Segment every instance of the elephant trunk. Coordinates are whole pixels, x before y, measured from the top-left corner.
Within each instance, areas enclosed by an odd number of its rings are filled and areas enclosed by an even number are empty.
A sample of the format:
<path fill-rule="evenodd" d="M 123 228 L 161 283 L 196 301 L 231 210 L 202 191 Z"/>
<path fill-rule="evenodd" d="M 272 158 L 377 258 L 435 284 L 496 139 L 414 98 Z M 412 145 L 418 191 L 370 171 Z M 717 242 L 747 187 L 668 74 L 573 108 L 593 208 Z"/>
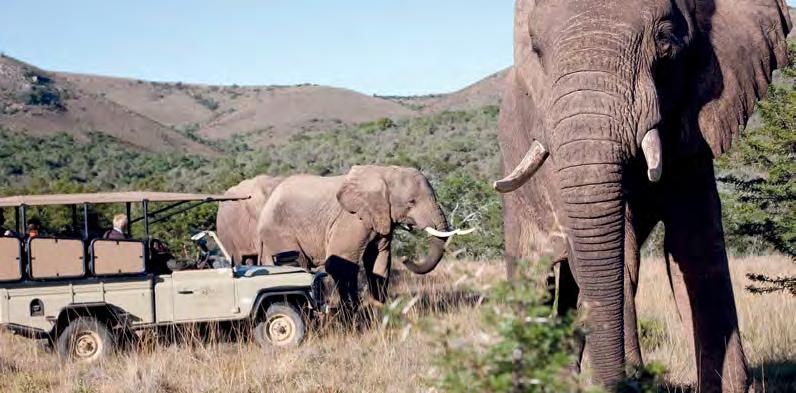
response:
<path fill-rule="evenodd" d="M 428 274 L 436 268 L 444 255 L 446 239 L 438 236 L 429 236 L 429 253 L 422 259 L 420 263 L 417 263 L 412 260 L 404 260 L 403 263 L 412 272 L 418 274 Z M 426 226 L 432 228 L 440 232 L 444 232 L 448 231 L 448 226 L 444 215 L 438 204 L 434 203 L 434 208 L 431 217 L 431 225 Z"/>
<path fill-rule="evenodd" d="M 560 126 L 555 129 L 555 158 L 559 181 L 559 190 L 565 213 L 564 217 L 569 240 L 571 265 L 582 294 L 582 307 L 585 313 L 587 333 L 587 354 L 590 358 L 596 380 L 611 390 L 625 377 L 623 319 L 624 295 L 623 291 L 625 218 L 624 214 L 623 171 L 626 154 L 622 142 L 612 138 L 609 130 L 616 128 L 622 123 L 609 113 L 597 114 L 593 110 L 568 115 L 567 119 L 557 122 Z"/>

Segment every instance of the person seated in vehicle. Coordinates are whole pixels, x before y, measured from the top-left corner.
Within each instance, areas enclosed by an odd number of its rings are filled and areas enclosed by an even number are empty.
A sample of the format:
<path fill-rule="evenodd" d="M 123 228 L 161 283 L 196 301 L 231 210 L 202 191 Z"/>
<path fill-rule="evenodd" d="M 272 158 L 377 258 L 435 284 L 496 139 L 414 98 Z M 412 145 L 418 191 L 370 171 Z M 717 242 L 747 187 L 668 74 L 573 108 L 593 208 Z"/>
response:
<path fill-rule="evenodd" d="M 220 247 L 208 236 L 206 232 L 201 232 L 191 237 L 191 238 L 199 248 L 199 253 L 196 259 L 173 259 L 168 262 L 168 266 L 172 271 L 193 270 L 218 269 L 231 267 L 231 262 L 221 255 Z"/>
<path fill-rule="evenodd" d="M 117 240 L 128 240 L 129 238 L 126 234 L 126 230 L 128 223 L 128 217 L 124 214 L 116 214 L 113 219 L 113 228 L 105 232 L 102 239 Z"/>
<path fill-rule="evenodd" d="M 169 249 L 164 242 L 159 239 L 151 239 L 149 247 L 149 256 L 147 266 L 147 272 L 157 275 L 168 274 L 175 270 L 181 270 L 174 268 L 175 259 Z"/>
<path fill-rule="evenodd" d="M 34 218 L 28 222 L 27 229 L 27 238 L 32 239 L 40 236 L 40 231 L 41 223 L 38 219 Z"/>
<path fill-rule="evenodd" d="M 4 214 L 2 210 L 0 210 L 0 235 L 7 237 L 16 237 L 19 235 L 14 231 L 6 228 L 5 223 L 5 219 Z"/>
<path fill-rule="evenodd" d="M 196 265 L 196 269 L 218 269 L 231 267 L 231 263 L 220 254 L 222 253 L 214 241 L 208 242 L 208 236 L 196 236 L 192 237 L 200 249 L 199 259 Z"/>

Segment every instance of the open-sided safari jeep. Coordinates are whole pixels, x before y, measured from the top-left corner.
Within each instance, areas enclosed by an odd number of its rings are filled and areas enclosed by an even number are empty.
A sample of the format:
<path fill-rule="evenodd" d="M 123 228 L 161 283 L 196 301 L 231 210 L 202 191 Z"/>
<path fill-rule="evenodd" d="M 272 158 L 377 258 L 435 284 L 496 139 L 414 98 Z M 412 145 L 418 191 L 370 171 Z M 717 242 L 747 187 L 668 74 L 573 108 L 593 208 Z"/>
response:
<path fill-rule="evenodd" d="M 311 274 L 297 267 L 285 266 L 236 266 L 214 232 L 204 231 L 191 237 L 199 249 L 197 260 L 176 261 L 161 241 L 150 237 L 150 226 L 205 203 L 243 199 L 247 197 L 145 192 L 0 197 L 0 208 L 13 208 L 16 215 L 16 232 L 0 238 L 0 326 L 26 337 L 51 340 L 63 358 L 93 361 L 112 351 L 121 337 L 135 331 L 188 324 L 233 321 L 240 324 L 260 345 L 290 346 L 302 342 L 310 318 L 325 308 L 322 288 L 323 274 Z M 125 204 L 128 218 L 132 214 L 132 204 L 140 204 L 140 217 L 131 219 L 126 231 L 129 239 L 133 224 L 143 225 L 141 239 L 121 240 L 93 238 L 88 212 L 93 204 Z M 52 205 L 71 206 L 74 232 L 71 236 L 44 237 L 23 236 L 29 209 Z M 152 210 L 151 202 L 166 206 Z M 82 208 L 82 226 L 79 218 L 78 207 Z"/>

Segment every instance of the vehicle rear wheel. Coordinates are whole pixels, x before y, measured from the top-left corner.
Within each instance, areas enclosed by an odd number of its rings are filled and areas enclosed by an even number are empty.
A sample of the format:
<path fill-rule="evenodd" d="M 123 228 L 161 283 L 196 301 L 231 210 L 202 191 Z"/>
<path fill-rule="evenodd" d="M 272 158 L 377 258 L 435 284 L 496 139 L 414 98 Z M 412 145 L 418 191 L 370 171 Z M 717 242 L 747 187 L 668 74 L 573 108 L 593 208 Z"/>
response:
<path fill-rule="evenodd" d="M 306 327 L 304 321 L 296 307 L 288 303 L 280 302 L 271 304 L 266 310 L 264 318 L 255 325 L 254 329 L 254 337 L 257 343 L 264 348 L 271 347 L 287 347 L 299 345 L 303 340 L 306 334 Z"/>
<path fill-rule="evenodd" d="M 57 342 L 57 349 L 59 356 L 63 359 L 75 360 L 79 362 L 92 363 L 104 358 L 115 350 L 116 342 L 113 335 L 107 326 L 96 319 L 91 317 L 79 317 L 68 325 L 59 336 Z"/>

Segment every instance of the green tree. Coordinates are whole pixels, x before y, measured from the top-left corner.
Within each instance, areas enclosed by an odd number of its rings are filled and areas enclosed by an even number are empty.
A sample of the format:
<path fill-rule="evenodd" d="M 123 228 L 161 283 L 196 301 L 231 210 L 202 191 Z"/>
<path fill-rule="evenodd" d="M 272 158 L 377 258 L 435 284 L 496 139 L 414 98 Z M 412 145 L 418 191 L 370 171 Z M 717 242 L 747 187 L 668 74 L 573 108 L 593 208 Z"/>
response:
<path fill-rule="evenodd" d="M 727 187 L 723 195 L 725 229 L 730 245 L 746 249 L 750 238 L 762 240 L 767 246 L 792 257 L 796 256 L 796 168 L 796 87 L 791 84 L 783 86 L 772 86 L 767 100 L 760 102 L 758 108 L 762 126 L 748 128 L 732 151 L 717 161 L 720 172 L 719 181 Z M 789 67 L 782 72 L 787 76 L 796 73 L 796 69 Z"/>

